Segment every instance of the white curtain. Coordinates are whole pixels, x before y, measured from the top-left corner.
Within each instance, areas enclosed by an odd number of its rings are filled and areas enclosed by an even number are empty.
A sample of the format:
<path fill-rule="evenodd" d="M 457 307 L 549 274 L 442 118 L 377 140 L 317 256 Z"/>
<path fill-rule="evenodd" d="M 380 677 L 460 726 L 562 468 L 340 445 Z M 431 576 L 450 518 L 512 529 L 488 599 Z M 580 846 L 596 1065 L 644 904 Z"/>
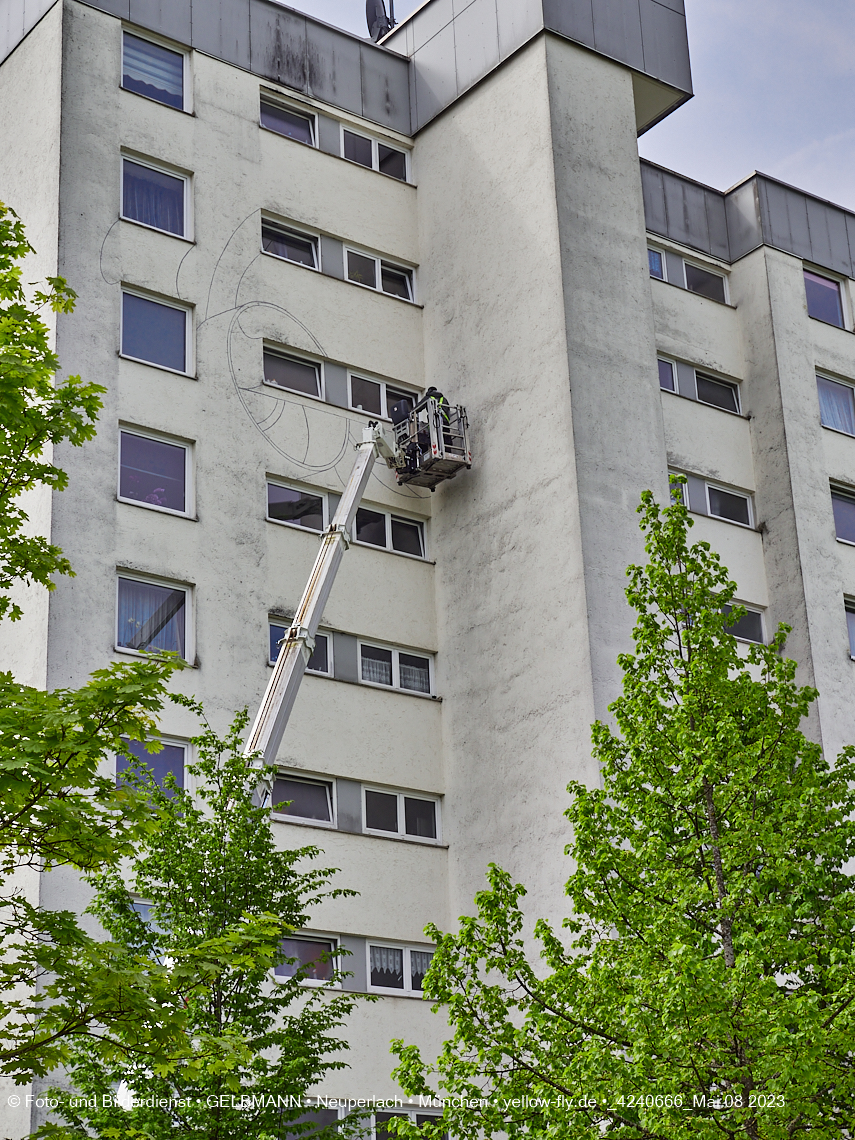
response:
<path fill-rule="evenodd" d="M 822 425 L 826 426 L 851 435 L 855 435 L 855 408 L 853 404 L 853 391 L 848 385 L 840 384 L 822 377 L 817 377 L 818 391 Z"/>

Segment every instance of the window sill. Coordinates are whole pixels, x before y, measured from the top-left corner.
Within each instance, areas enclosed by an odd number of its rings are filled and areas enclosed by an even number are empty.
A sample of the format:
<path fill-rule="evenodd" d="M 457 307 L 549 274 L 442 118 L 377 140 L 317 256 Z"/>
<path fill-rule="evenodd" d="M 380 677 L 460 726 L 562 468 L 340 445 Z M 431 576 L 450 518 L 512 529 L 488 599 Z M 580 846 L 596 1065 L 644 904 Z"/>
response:
<path fill-rule="evenodd" d="M 284 520 L 280 520 L 265 516 L 265 521 L 269 522 L 277 526 L 284 527 L 291 530 L 311 535 L 317 538 L 321 537 L 324 532 L 313 528 L 305 527 L 297 523 L 289 522 Z"/>
<path fill-rule="evenodd" d="M 851 439 L 855 438 L 855 433 L 851 433 L 847 432 L 842 429 L 835 428 L 829 425 L 827 425 L 821 422 L 821 427 L 826 430 L 828 430 L 837 434 L 841 434 L 845 437 Z"/>
<path fill-rule="evenodd" d="M 666 286 L 677 289 L 686 294 L 698 297 L 702 299 L 730 309 L 735 311 L 737 306 L 727 301 L 719 301 L 713 298 L 708 297 L 703 294 L 698 293 L 683 286 L 649 275 L 651 281 L 656 281 Z"/>
<path fill-rule="evenodd" d="M 368 986 L 366 993 L 381 996 L 407 999 L 408 1000 L 418 1000 L 424 1002 L 429 1002 L 433 1000 L 426 997 L 424 993 L 419 991 L 417 992 L 388 989 L 372 986 Z"/>
<path fill-rule="evenodd" d="M 356 683 L 360 686 L 391 693 L 398 693 L 404 696 L 436 701 L 438 699 L 434 694 L 399 688 L 394 686 L 389 686 L 359 679 Z"/>
<path fill-rule="evenodd" d="M 158 650 L 145 651 L 141 650 L 135 650 L 129 647 L 121 646 L 113 644 L 113 652 L 119 654 L 129 656 L 139 659 L 144 659 L 149 660 L 153 657 L 157 656 L 162 651 Z M 196 669 L 200 668 L 200 662 L 197 656 L 192 662 L 185 658 L 179 658 L 184 664 L 184 668 Z"/>
<path fill-rule="evenodd" d="M 323 395 L 315 395 L 286 387 L 277 383 L 263 379 L 262 382 L 263 387 L 271 388 L 280 392 L 286 393 L 299 396 L 321 403 L 328 403 Z"/>
<path fill-rule="evenodd" d="M 429 565 L 436 565 L 435 560 L 392 549 L 381 547 L 371 543 L 367 543 L 356 539 L 351 539 L 351 545 L 362 548 L 371 550 L 375 550 L 385 554 L 389 554 Z"/>
<path fill-rule="evenodd" d="M 371 293 L 420 309 L 424 308 L 423 304 L 418 303 L 411 299 L 401 297 L 378 288 L 366 285 L 348 278 L 343 278 L 344 283 L 357 287 Z"/>
<path fill-rule="evenodd" d="M 847 540 L 843 538 L 836 536 L 836 542 L 844 545 L 855 546 L 855 540 Z"/>
<path fill-rule="evenodd" d="M 175 369 L 150 361 L 130 356 L 120 351 L 116 353 L 119 358 L 143 365 L 196 381 L 199 377 L 195 374 Z"/>
<path fill-rule="evenodd" d="M 173 111 L 187 115 L 191 117 L 195 117 L 195 112 L 186 108 L 178 108 L 162 101 L 124 87 L 121 83 L 119 89 L 126 92 L 134 97 L 144 99 L 148 102 L 164 107 L 171 111 Z"/>
<path fill-rule="evenodd" d="M 162 234 L 168 237 L 176 239 L 192 246 L 196 244 L 194 239 L 174 232 L 155 227 L 120 214 L 119 220 L 128 224 L 156 233 Z"/>
<path fill-rule="evenodd" d="M 808 312 L 809 319 L 818 323 L 822 324 L 826 327 L 832 327 L 847 333 L 851 333 L 855 330 L 850 329 L 845 325 L 841 326 L 812 315 Z"/>
<path fill-rule="evenodd" d="M 322 266 L 310 266 L 306 264 L 280 255 L 274 254 L 262 248 L 260 252 L 262 256 L 299 267 L 299 268 L 308 270 L 315 273 L 319 273 L 323 274 Z"/>
<path fill-rule="evenodd" d="M 288 816 L 271 809 L 270 814 L 271 821 L 292 824 L 302 827 L 313 827 L 327 831 L 339 831 L 336 822 L 326 822 L 321 820 L 307 819 Z"/>
<path fill-rule="evenodd" d="M 760 528 L 750 524 L 744 524 L 735 520 L 732 520 L 706 512 L 699 512 L 688 508 L 690 513 L 696 514 L 700 517 L 705 517 L 715 521 L 723 522 L 729 525 L 737 526 L 741 529 L 756 533 L 760 533 Z"/>
<path fill-rule="evenodd" d="M 695 399 L 682 393 L 671 390 L 660 386 L 660 391 L 666 394 L 695 403 L 701 406 L 710 408 L 742 419 L 748 421 L 750 417 L 744 413 L 740 412 L 736 412 L 707 402 L 699 399 Z"/>
<path fill-rule="evenodd" d="M 449 844 L 441 841 L 397 836 L 365 831 L 359 832 L 339 828 L 336 824 L 326 824 L 321 821 L 305 820 L 285 816 L 271 812 L 270 818 L 274 822 L 301 827 L 315 828 L 328 832 L 333 831 L 339 834 L 369 839 L 378 839 L 426 848 L 449 851 Z"/>
<path fill-rule="evenodd" d="M 189 521 L 199 522 L 198 517 L 142 501 L 116 496 L 115 501 L 124 504 L 142 508 L 162 514 L 186 519 Z"/>

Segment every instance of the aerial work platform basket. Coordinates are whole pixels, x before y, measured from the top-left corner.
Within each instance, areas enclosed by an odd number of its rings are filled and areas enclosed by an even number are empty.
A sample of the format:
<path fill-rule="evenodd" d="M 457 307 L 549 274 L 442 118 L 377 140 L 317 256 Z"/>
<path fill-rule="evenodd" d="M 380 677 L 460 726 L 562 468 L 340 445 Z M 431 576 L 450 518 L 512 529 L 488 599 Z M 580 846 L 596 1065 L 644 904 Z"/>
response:
<path fill-rule="evenodd" d="M 388 462 L 396 470 L 396 479 L 399 485 L 409 484 L 429 488 L 432 492 L 438 484 L 455 476 L 459 470 L 471 468 L 472 461 L 465 408 L 431 396 L 427 396 L 411 408 L 405 400 L 390 408 L 395 434 L 396 460 Z"/>

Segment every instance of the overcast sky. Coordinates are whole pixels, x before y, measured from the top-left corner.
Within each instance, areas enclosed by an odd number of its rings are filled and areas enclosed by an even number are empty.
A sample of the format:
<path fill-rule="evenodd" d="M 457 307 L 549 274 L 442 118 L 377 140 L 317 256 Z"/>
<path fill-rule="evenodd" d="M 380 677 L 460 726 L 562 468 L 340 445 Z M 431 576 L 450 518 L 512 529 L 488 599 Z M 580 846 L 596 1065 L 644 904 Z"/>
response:
<path fill-rule="evenodd" d="M 756 169 L 855 210 L 855 0 L 686 0 L 695 97 L 640 139 L 639 147 L 645 157 L 724 190 Z M 290 5 L 359 35 L 365 35 L 365 0 L 286 0 Z M 418 6 L 421 0 L 395 0 L 395 15 L 399 21 Z"/>

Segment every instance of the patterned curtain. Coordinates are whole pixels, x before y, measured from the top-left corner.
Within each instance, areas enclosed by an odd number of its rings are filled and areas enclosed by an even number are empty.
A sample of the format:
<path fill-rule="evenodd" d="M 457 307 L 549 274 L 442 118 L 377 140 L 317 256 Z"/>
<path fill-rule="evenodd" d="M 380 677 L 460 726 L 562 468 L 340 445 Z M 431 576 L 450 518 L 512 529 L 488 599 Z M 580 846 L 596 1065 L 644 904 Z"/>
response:
<path fill-rule="evenodd" d="M 403 950 L 371 945 L 370 950 L 371 985 L 402 989 L 404 988 L 403 965 Z"/>

